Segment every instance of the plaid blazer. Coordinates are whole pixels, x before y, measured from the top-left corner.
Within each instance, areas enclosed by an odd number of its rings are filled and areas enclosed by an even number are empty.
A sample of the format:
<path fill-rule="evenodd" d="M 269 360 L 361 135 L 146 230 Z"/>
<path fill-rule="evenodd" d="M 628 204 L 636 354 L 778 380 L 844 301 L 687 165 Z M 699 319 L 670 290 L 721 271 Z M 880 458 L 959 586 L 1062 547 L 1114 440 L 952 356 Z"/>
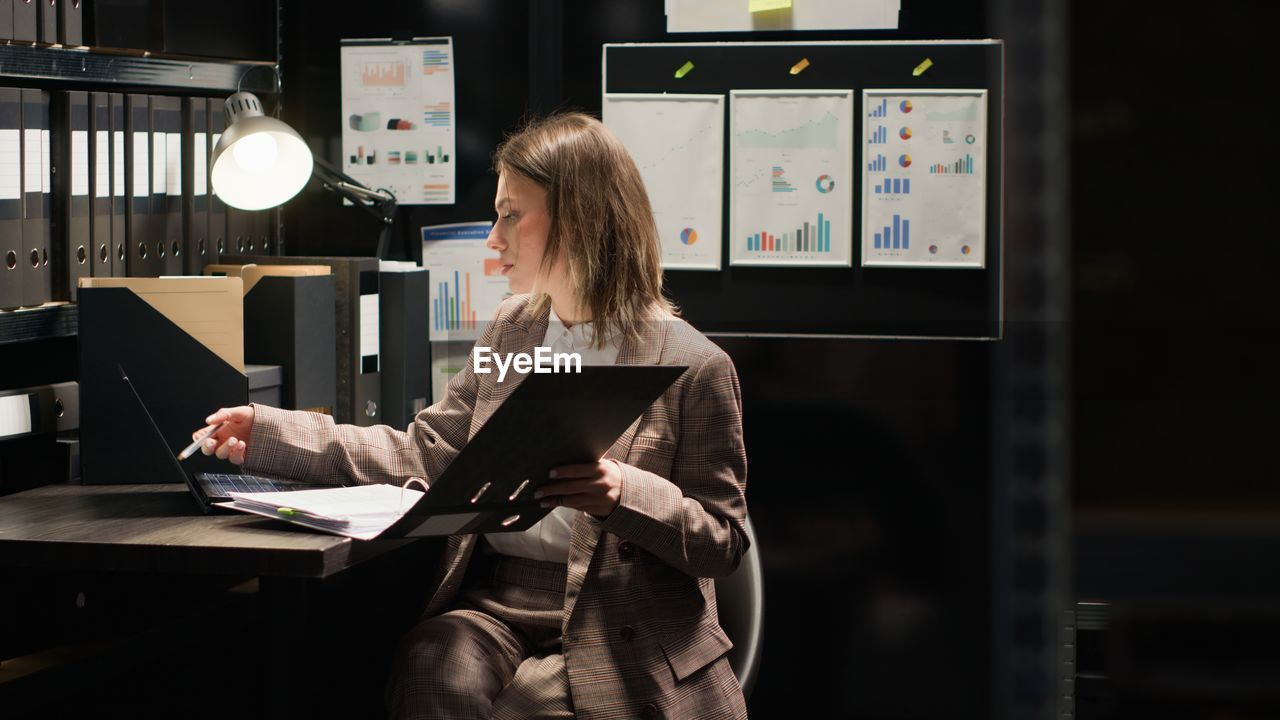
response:
<path fill-rule="evenodd" d="M 746 468 L 738 377 L 730 357 L 686 322 L 668 315 L 645 324 L 638 340 L 623 341 L 617 364 L 686 364 L 689 368 L 623 435 L 606 454 L 622 466 L 621 504 L 603 521 L 581 512 L 573 524 L 562 621 L 563 655 L 577 717 L 585 719 L 652 717 L 693 718 L 746 718 L 745 702 L 724 654 L 732 645 L 718 624 L 713 580 L 733 572 L 748 544 L 744 527 Z M 409 429 L 336 425 L 330 416 L 258 406 L 245 464 L 246 469 L 289 477 L 400 484 L 408 477 L 436 478 L 524 376 L 513 372 L 500 384 L 494 372 L 476 375 L 469 364 L 450 381 L 445 398 L 418 414 Z M 508 297 L 478 343 L 500 353 L 531 352 L 544 339 L 550 312 L 532 313 L 530 294 Z M 479 536 L 451 536 L 437 574 L 438 586 L 424 612 L 431 615 L 447 608 L 457 593 Z"/>

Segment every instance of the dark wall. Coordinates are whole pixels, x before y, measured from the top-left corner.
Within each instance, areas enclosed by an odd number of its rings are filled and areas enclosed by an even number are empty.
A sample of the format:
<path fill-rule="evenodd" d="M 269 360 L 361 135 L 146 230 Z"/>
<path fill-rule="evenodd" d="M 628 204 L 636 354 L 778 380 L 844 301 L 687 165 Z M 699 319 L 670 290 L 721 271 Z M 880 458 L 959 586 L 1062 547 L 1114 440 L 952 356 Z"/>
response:
<path fill-rule="evenodd" d="M 965 343 L 716 338 L 734 359 L 742 382 L 749 475 L 748 500 L 765 572 L 766 618 L 761 674 L 750 703 L 753 717 L 835 717 L 890 718 L 991 717 L 991 592 L 989 344 Z M 515 127 L 526 113 L 569 107 L 599 114 L 603 42 L 762 40 L 962 39 L 987 37 L 982 3 L 906 3 L 900 32 L 666 36 L 661 0 L 474 1 L 425 3 L 367 2 L 358 16 L 319 12 L 300 2 L 285 2 L 284 115 L 325 158 L 339 159 L 338 40 L 343 37 L 452 34 L 458 59 L 458 205 L 401 209 L 399 236 L 414 241 L 421 224 L 490 218 L 494 181 L 488 170 L 489 154 L 504 132 Z M 371 220 L 312 186 L 290 205 L 285 220 L 290 253 L 367 252 L 374 235 Z"/>

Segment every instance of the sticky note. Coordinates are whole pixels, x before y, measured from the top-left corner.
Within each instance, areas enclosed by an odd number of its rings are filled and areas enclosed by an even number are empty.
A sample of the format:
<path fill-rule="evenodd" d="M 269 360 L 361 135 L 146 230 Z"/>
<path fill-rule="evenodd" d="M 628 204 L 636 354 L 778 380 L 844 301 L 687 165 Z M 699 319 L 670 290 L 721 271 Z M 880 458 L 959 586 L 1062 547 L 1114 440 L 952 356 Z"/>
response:
<path fill-rule="evenodd" d="M 797 75 L 809 66 L 810 64 L 807 58 L 802 59 L 790 68 L 790 75 Z"/>
<path fill-rule="evenodd" d="M 930 68 L 931 68 L 933 64 L 931 59 L 927 58 L 913 70 L 913 76 L 919 77 Z"/>
<path fill-rule="evenodd" d="M 694 68 L 694 64 L 690 61 L 686 61 L 680 68 L 676 70 L 674 77 L 678 79 L 686 76 Z"/>
<path fill-rule="evenodd" d="M 753 13 L 774 10 L 792 8 L 792 0 L 749 0 L 749 10 Z"/>

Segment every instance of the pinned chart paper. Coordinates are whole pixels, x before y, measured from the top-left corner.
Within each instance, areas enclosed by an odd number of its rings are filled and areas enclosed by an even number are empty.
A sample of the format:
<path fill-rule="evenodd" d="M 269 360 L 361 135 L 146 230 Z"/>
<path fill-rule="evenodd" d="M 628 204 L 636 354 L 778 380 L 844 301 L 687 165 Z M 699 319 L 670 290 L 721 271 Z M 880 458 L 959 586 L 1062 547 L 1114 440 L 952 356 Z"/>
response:
<path fill-rule="evenodd" d="M 868 267 L 984 268 L 986 256 L 987 90 L 868 90 L 863 92 L 864 138 L 862 265 Z"/>
<path fill-rule="evenodd" d="M 422 265 L 429 270 L 431 279 L 429 340 L 433 342 L 452 340 L 477 340 L 483 332 L 484 326 L 495 314 L 500 303 L 511 294 L 506 276 L 501 274 L 501 265 L 497 253 L 486 246 L 485 241 L 492 227 L 491 222 L 475 222 L 422 227 Z"/>
<path fill-rule="evenodd" d="M 852 265 L 853 197 L 853 90 L 735 90 L 731 92 L 730 119 L 730 265 L 848 267 Z"/>
<path fill-rule="evenodd" d="M 341 40 L 341 51 L 343 171 L 368 186 L 393 192 L 399 205 L 430 204 L 451 204 L 455 202 L 456 128 L 453 45 L 449 36 L 398 42 L 388 40 Z"/>
<path fill-rule="evenodd" d="M 667 269 L 715 270 L 721 269 L 722 235 L 723 136 L 724 104 L 722 95 L 609 94 L 604 97 L 603 121 L 619 138 L 631 154 L 644 180 L 661 242 L 663 267 Z"/>

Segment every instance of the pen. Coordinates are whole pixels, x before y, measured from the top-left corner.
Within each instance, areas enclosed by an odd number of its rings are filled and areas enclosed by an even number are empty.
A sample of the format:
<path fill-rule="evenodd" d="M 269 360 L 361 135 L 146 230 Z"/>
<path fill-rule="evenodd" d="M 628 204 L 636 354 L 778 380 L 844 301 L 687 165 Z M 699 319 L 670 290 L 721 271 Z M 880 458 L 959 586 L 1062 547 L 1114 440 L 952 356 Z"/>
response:
<path fill-rule="evenodd" d="M 200 447 L 202 443 L 227 424 L 228 421 L 224 421 L 216 426 L 212 426 L 198 437 L 188 446 L 176 456 L 179 461 L 184 460 L 192 455 Z"/>

